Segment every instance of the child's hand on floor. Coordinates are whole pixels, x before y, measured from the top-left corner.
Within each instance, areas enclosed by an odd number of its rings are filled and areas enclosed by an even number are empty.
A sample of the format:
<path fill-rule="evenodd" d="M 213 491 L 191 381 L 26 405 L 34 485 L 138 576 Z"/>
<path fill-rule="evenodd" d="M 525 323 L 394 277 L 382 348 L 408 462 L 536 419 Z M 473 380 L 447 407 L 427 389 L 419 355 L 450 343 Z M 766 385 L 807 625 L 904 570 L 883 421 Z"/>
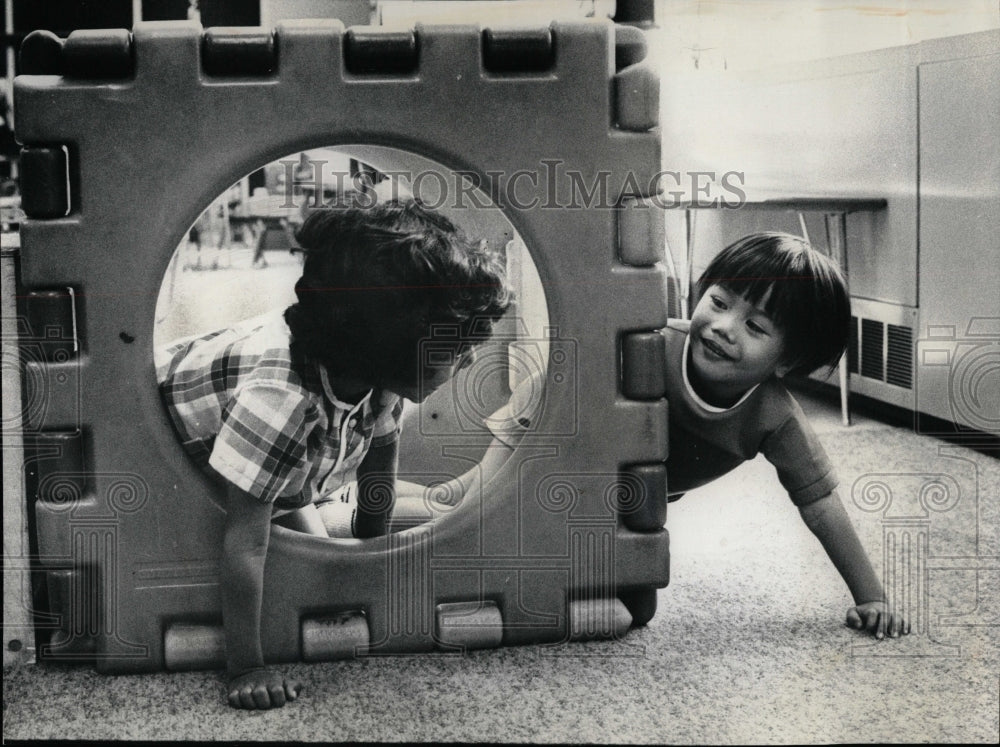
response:
<path fill-rule="evenodd" d="M 229 679 L 227 687 L 229 705 L 235 708 L 254 709 L 266 709 L 282 707 L 286 703 L 296 699 L 301 689 L 301 684 L 291 680 L 287 680 L 279 673 L 260 667 L 242 673 Z"/>
<path fill-rule="evenodd" d="M 910 633 L 910 623 L 899 613 L 892 615 L 889 610 L 888 604 L 881 601 L 862 603 L 848 610 L 846 621 L 848 626 L 858 630 L 865 630 L 872 634 L 878 639 L 882 639 L 886 634 L 893 638 Z"/>

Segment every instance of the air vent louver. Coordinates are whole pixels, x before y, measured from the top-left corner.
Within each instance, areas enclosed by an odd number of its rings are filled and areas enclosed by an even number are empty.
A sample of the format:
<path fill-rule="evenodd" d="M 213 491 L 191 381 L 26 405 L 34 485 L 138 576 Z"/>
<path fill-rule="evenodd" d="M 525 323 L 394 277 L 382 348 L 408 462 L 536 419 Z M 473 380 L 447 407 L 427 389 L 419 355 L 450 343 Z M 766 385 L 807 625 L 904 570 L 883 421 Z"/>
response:
<path fill-rule="evenodd" d="M 913 370 L 913 353 L 912 332 L 910 328 L 889 324 L 887 330 L 886 379 L 888 383 L 908 389 L 912 388 Z"/>

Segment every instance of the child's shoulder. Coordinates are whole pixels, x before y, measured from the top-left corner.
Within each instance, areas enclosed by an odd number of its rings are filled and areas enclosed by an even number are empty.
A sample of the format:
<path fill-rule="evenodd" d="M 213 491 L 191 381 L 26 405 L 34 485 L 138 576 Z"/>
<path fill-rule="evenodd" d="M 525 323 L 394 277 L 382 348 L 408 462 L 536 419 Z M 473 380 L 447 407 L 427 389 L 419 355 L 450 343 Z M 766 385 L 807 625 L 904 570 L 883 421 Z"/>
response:
<path fill-rule="evenodd" d="M 322 392 L 322 387 L 317 374 L 309 363 L 292 353 L 291 334 L 284 319 L 282 309 L 277 309 L 238 323 L 232 328 L 232 340 L 224 349 L 216 350 L 216 367 L 223 361 L 241 388 L 258 387 L 286 390 L 303 396 Z"/>

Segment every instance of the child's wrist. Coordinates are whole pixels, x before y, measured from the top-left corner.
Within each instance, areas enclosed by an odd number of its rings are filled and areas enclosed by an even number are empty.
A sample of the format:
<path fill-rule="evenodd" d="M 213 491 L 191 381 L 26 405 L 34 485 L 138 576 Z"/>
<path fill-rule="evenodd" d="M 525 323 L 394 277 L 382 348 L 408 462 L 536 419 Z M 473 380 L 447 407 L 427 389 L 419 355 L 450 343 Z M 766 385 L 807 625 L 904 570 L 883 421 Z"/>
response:
<path fill-rule="evenodd" d="M 855 606 L 859 607 L 868 604 L 888 604 L 888 601 L 884 595 L 871 595 L 873 596 L 868 596 L 855 600 Z"/>
<path fill-rule="evenodd" d="M 259 665 L 252 665 L 240 668 L 227 668 L 227 679 L 229 684 L 231 684 L 236 680 L 248 674 L 255 672 L 260 672 L 265 671 L 266 667 L 261 664 Z"/>

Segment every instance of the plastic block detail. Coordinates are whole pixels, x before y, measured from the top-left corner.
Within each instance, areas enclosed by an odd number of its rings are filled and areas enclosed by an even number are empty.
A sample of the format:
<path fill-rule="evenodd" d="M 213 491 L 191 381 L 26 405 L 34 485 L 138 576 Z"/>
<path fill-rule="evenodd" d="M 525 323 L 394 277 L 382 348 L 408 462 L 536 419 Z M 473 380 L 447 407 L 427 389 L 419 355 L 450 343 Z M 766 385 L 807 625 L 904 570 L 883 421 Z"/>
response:
<path fill-rule="evenodd" d="M 70 203 L 68 180 L 68 158 L 66 148 L 58 147 L 23 147 L 20 156 L 20 182 L 22 194 L 22 209 L 29 218 L 48 219 L 61 217 L 68 214 Z"/>
<path fill-rule="evenodd" d="M 642 28 L 648 28 L 653 26 L 655 21 L 655 0 L 617 0 L 613 19 L 616 24 L 635 24 Z"/>
<path fill-rule="evenodd" d="M 377 74 L 394 75 L 405 75 L 415 73 L 419 63 L 419 52 L 417 36 L 413 31 L 391 31 L 353 28 L 346 31 L 344 43 L 345 67 L 349 73 L 363 75 Z"/>
<path fill-rule="evenodd" d="M 646 625 L 655 615 L 657 607 L 657 592 L 655 588 L 644 588 L 620 592 L 619 598 L 628 610 L 632 617 L 632 627 L 640 627 Z"/>
<path fill-rule="evenodd" d="M 201 669 L 217 669 L 225 666 L 225 640 L 223 627 L 200 624 L 187 624 L 179 623 L 170 625 L 165 632 L 164 641 L 164 662 L 166 669 L 177 671 Z"/>
<path fill-rule="evenodd" d="M 277 69 L 277 48 L 275 36 L 272 32 L 259 29 L 218 28 L 207 29 L 202 36 L 202 64 L 204 72 L 210 76 L 268 76 Z"/>
<path fill-rule="evenodd" d="M 369 650 L 370 636 L 367 619 L 361 611 L 347 611 L 340 614 L 303 619 L 301 627 L 302 659 L 307 662 L 326 661 L 349 658 L 364 654 Z"/>
<path fill-rule="evenodd" d="M 625 635 L 632 623 L 632 617 L 624 603 L 616 598 L 595 598 L 591 599 L 571 601 L 569 605 L 570 631 L 570 640 L 576 641 L 615 638 L 619 638 Z"/>
<path fill-rule="evenodd" d="M 32 353 L 24 361 L 28 437 L 82 432 L 84 492 L 79 503 L 61 503 L 54 484 L 33 509 L 41 572 L 93 567 L 100 582 L 95 660 L 103 671 L 120 673 L 212 666 L 221 662 L 221 613 L 214 553 L 224 520 L 219 494 L 178 443 L 152 376 L 153 306 L 177 243 L 214 189 L 265 159 L 315 145 L 372 146 L 376 169 L 411 168 L 410 152 L 474 174 L 535 172 L 551 158 L 562 174 L 581 174 L 588 192 L 596 174 L 613 204 L 647 195 L 660 164 L 658 135 L 618 129 L 613 99 L 615 26 L 603 22 L 555 22 L 545 31 L 485 35 L 479 25 L 422 25 L 406 33 L 302 20 L 281 22 L 274 33 L 275 67 L 269 78 L 248 78 L 270 55 L 258 29 L 213 29 L 206 53 L 206 30 L 189 21 L 137 23 L 133 36 L 134 78 L 119 80 L 23 75 L 14 82 L 21 142 L 59 164 L 47 171 L 62 198 L 58 209 L 44 209 L 22 225 L 21 268 L 25 291 L 35 292 L 75 288 L 76 301 L 55 325 L 28 319 L 23 296 L 18 309 Z M 537 421 L 501 474 L 431 526 L 360 542 L 307 537 L 278 526 L 272 534 L 262 612 L 262 646 L 268 661 L 457 650 L 457 646 L 555 642 L 569 637 L 569 606 L 666 583 L 669 558 L 666 531 L 631 531 L 615 503 L 619 484 L 644 485 L 626 466 L 655 464 L 667 455 L 666 399 L 629 399 L 621 393 L 624 374 L 629 395 L 658 396 L 652 365 L 630 347 L 623 362 L 623 336 L 661 329 L 667 320 L 664 266 L 637 250 L 625 252 L 639 266 L 620 261 L 619 214 L 601 207 L 566 210 L 518 210 L 516 223 L 531 251 L 545 291 L 550 326 L 517 341 L 549 354 L 545 396 Z M 556 475 L 583 486 L 571 507 L 553 510 L 537 499 Z M 613 605 L 576 615 L 581 636 L 617 631 Z M 34 466 L 68 479 L 64 495 L 80 493 L 80 472 L 55 456 L 34 458 Z M 369 642 L 345 633 L 359 618 L 335 626 L 326 619 L 348 610 L 363 610 Z M 447 468 L 467 461 L 466 432 L 455 432 L 433 444 L 457 449 Z M 208 118 L 210 126 L 191 127 L 186 110 Z M 48 345 L 74 355 L 58 362 L 44 352 Z M 593 392 L 593 407 L 579 408 L 581 391 Z M 511 39 L 538 55 L 526 63 Z M 501 204 L 500 179 L 485 188 Z M 166 209 L 135 209 L 167 198 Z M 458 612 L 439 604 L 474 602 Z M 126 393 L 106 382 L 129 382 Z M 560 447 L 569 436 L 582 448 Z M 127 482 L 132 500 L 117 492 Z M 625 227 L 641 236 L 649 227 Z"/>
<path fill-rule="evenodd" d="M 46 362 L 61 362 L 69 360 L 76 355 L 79 345 L 76 337 L 75 318 L 75 294 L 72 289 L 61 289 L 32 291 L 26 294 L 24 306 L 29 326 L 33 334 L 34 347 L 39 351 Z"/>
<path fill-rule="evenodd" d="M 618 509 L 626 527 L 633 531 L 644 532 L 659 530 L 665 525 L 667 513 L 667 479 L 666 468 L 663 463 L 652 464 L 630 465 L 624 468 L 622 482 L 624 489 L 620 491 Z"/>
<path fill-rule="evenodd" d="M 622 390 L 625 397 L 638 400 L 652 400 L 664 397 L 666 392 L 665 370 L 666 356 L 664 339 L 658 331 L 627 333 L 622 338 Z"/>
<path fill-rule="evenodd" d="M 81 374 L 76 361 L 61 363 L 40 363 L 30 360 L 25 363 L 24 374 L 25 407 L 23 411 L 24 420 L 23 425 L 25 434 L 51 430 L 66 430 L 80 427 L 81 421 Z"/>
<path fill-rule="evenodd" d="M 489 72 L 504 74 L 543 72 L 553 67 L 555 60 L 555 46 L 552 31 L 548 28 L 529 29 L 519 28 L 517 29 L 485 29 L 482 36 L 484 68 Z"/>
<path fill-rule="evenodd" d="M 28 453 L 33 457 L 29 469 L 33 471 L 37 482 L 36 498 L 41 502 L 68 508 L 80 502 L 87 488 L 86 473 L 84 469 L 83 442 L 82 434 L 78 431 L 67 432 L 45 432 L 32 437 Z"/>
<path fill-rule="evenodd" d="M 622 130 L 645 132 L 657 126 L 659 122 L 659 83 L 657 74 L 652 68 L 644 64 L 638 64 L 626 68 L 617 73 L 614 78 L 615 86 L 615 123 Z"/>
<path fill-rule="evenodd" d="M 76 300 L 75 290 L 71 288 L 28 291 L 19 301 L 25 322 L 18 341 L 22 370 L 23 397 L 22 402 L 23 429 L 26 434 L 47 430 L 76 430 L 81 426 L 80 366 Z"/>
<path fill-rule="evenodd" d="M 36 30 L 27 35 L 21 45 L 19 52 L 19 66 L 21 74 L 34 75 L 61 75 L 63 70 L 63 49 L 64 41 L 51 31 L 43 30 Z"/>
<path fill-rule="evenodd" d="M 441 648 L 458 647 L 466 650 L 473 649 L 498 647 L 502 644 L 503 630 L 502 614 L 494 601 L 464 602 L 438 604 L 436 610 L 436 636 Z"/>
<path fill-rule="evenodd" d="M 641 29 L 632 26 L 618 25 L 615 28 L 615 66 L 618 71 L 640 62 L 646 57 L 648 49 L 646 39 Z"/>
<path fill-rule="evenodd" d="M 50 612 L 57 616 L 58 626 L 52 633 L 49 644 L 42 648 L 42 657 L 65 659 L 90 659 L 96 649 L 96 637 L 101 633 L 100 613 L 100 590 L 96 580 L 97 572 L 95 567 L 90 566 L 82 568 L 55 570 L 46 573 Z"/>
<path fill-rule="evenodd" d="M 83 29 L 71 32 L 63 47 L 63 67 L 66 77 L 76 79 L 121 79 L 130 77 L 134 71 L 134 63 L 131 32 L 124 29 L 109 29 L 101 30 Z"/>
<path fill-rule="evenodd" d="M 665 220 L 664 211 L 648 199 L 629 198 L 623 201 L 620 213 L 618 238 L 619 242 L 619 256 L 623 263 L 636 266 L 651 266 L 665 259 Z"/>

